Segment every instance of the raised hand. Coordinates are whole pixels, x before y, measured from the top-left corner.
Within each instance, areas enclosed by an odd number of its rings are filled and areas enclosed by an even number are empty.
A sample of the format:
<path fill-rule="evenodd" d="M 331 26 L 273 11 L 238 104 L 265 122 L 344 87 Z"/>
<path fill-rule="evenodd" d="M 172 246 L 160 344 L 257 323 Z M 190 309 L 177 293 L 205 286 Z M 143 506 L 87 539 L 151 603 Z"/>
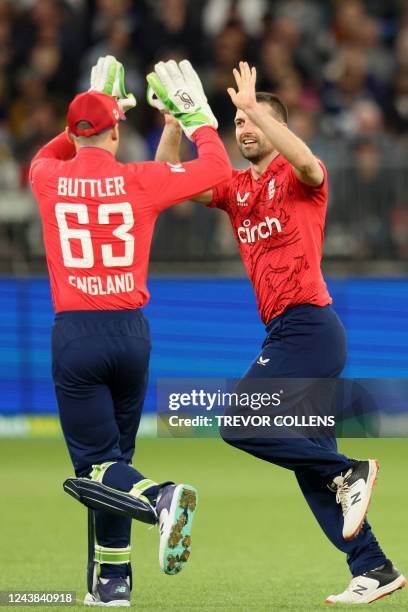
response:
<path fill-rule="evenodd" d="M 166 62 L 160 62 L 155 65 L 155 71 L 147 75 L 148 89 L 148 103 L 160 110 L 172 114 L 179 122 L 186 136 L 191 139 L 192 135 L 197 128 L 208 125 L 217 129 L 218 123 L 208 104 L 200 79 L 188 60 L 184 60 L 178 64 L 173 59 Z"/>
<path fill-rule="evenodd" d="M 254 109 L 257 103 L 256 98 L 256 92 L 255 88 L 256 82 L 256 67 L 251 68 L 247 62 L 241 61 L 239 63 L 239 70 L 233 68 L 233 73 L 236 83 L 237 91 L 233 88 L 228 88 L 227 90 L 234 105 L 239 109 L 244 111 Z"/>
<path fill-rule="evenodd" d="M 125 77 L 123 65 L 113 56 L 108 55 L 104 57 L 99 57 L 97 64 L 92 67 L 90 81 L 90 90 L 99 91 L 116 98 L 119 107 L 124 113 L 136 106 L 136 100 L 134 95 L 126 92 L 125 83 L 124 81 Z"/>

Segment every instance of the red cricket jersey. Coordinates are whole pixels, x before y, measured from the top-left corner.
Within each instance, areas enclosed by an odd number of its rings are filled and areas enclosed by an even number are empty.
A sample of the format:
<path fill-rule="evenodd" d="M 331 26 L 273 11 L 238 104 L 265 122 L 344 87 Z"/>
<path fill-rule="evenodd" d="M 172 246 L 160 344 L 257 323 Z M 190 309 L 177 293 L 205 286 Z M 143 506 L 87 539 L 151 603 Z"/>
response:
<path fill-rule="evenodd" d="M 310 304 L 322 306 L 332 303 L 320 267 L 327 202 L 327 174 L 323 164 L 324 180 L 321 186 L 315 187 L 304 184 L 296 176 L 290 163 L 278 154 L 258 180 L 254 179 L 250 169 L 233 171 L 232 178 L 213 189 L 213 200 L 209 207 L 217 207 L 228 212 L 243 262 L 254 289 L 261 318 L 265 324 L 289 307 L 301 304 Z"/>
<path fill-rule="evenodd" d="M 71 310 L 111 310 L 140 308 L 148 302 L 149 294 L 146 285 L 150 245 L 155 222 L 160 211 L 210 188 L 231 177 L 231 166 L 223 145 L 216 131 L 209 127 L 202 127 L 193 134 L 198 151 L 198 159 L 182 164 L 150 162 L 121 164 L 106 150 L 92 147 L 81 148 L 76 156 L 73 145 L 63 133 L 42 148 L 33 160 L 30 169 L 30 180 L 41 214 L 46 255 L 50 278 L 52 296 L 56 312 Z"/>

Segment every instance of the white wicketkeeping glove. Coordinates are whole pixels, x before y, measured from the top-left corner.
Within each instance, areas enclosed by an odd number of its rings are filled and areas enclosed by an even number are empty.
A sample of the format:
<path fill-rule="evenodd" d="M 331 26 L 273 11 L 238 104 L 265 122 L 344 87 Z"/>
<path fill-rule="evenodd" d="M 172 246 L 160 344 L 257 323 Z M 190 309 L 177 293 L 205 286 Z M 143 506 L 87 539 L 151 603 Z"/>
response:
<path fill-rule="evenodd" d="M 136 106 L 136 99 L 134 95 L 126 92 L 124 80 L 124 66 L 114 57 L 109 55 L 104 57 L 99 57 L 97 64 L 91 69 L 90 90 L 99 91 L 116 98 L 120 110 L 124 113 Z"/>
<path fill-rule="evenodd" d="M 178 65 L 173 59 L 165 63 L 161 62 L 155 65 L 155 71 L 147 75 L 148 87 L 147 98 L 149 103 L 160 110 L 170 112 L 179 122 L 186 136 L 190 139 L 195 130 L 206 125 L 217 128 L 218 123 L 208 104 L 200 79 L 188 60 L 181 61 Z"/>
<path fill-rule="evenodd" d="M 209 116 L 212 122 L 212 127 L 218 130 L 218 122 L 209 104 L 206 96 L 204 90 L 202 83 L 196 71 L 191 64 L 189 60 L 186 59 L 179 62 L 179 67 L 186 81 L 186 82 L 190 82 L 195 83 L 195 87 L 200 96 L 200 101 L 205 114 Z"/>

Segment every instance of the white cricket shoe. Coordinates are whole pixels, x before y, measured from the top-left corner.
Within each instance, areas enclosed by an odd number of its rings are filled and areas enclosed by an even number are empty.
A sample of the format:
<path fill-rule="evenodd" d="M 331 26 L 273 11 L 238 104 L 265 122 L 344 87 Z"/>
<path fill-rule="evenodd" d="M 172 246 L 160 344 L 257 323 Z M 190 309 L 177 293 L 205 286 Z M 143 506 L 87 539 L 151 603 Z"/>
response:
<path fill-rule="evenodd" d="M 367 604 L 391 594 L 399 589 L 402 589 L 406 584 L 406 579 L 393 565 L 391 561 L 387 561 L 384 565 L 352 579 L 348 587 L 343 593 L 336 595 L 330 595 L 325 601 L 326 604 Z"/>
<path fill-rule="evenodd" d="M 345 540 L 352 540 L 357 536 L 361 529 L 365 519 L 377 476 L 379 465 L 376 460 L 369 459 L 365 461 L 357 461 L 353 467 L 349 469 L 345 475 L 340 475 L 334 478 L 332 484 L 328 487 L 336 493 L 336 502 L 341 505 L 344 521 L 342 535 Z"/>

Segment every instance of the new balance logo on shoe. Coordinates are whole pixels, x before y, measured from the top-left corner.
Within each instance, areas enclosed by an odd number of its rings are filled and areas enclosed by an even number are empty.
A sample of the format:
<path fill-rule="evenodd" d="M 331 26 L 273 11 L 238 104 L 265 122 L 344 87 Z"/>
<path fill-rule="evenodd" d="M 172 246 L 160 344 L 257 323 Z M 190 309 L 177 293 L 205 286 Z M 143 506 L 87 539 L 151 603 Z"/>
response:
<path fill-rule="evenodd" d="M 363 586 L 359 584 L 358 583 L 357 588 L 353 589 L 353 592 L 357 594 L 358 595 L 363 595 L 364 592 L 368 590 L 368 588 Z"/>
<path fill-rule="evenodd" d="M 352 501 L 351 505 L 353 505 L 361 501 L 362 500 L 361 495 L 359 490 L 358 492 L 352 495 L 351 494 Z"/>

